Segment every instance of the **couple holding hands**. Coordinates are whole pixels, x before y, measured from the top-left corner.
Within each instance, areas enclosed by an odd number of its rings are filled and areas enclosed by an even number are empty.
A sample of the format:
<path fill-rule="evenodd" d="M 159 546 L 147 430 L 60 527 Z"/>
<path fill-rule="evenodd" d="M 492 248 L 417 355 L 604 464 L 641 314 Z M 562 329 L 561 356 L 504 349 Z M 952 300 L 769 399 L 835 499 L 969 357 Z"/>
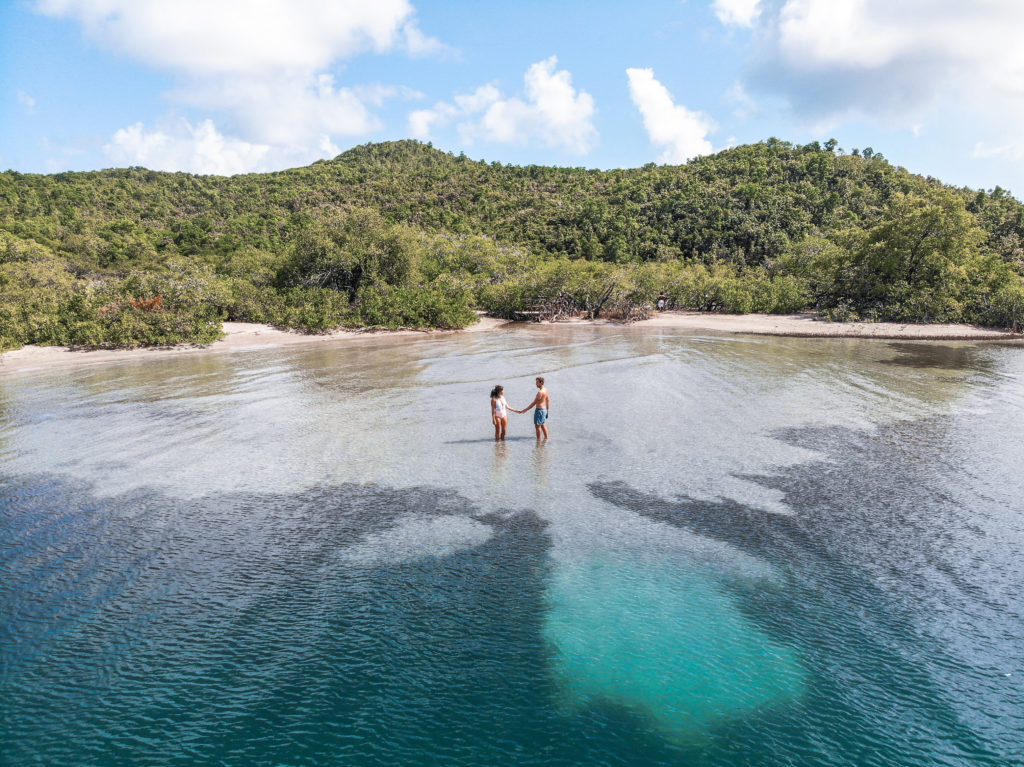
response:
<path fill-rule="evenodd" d="M 539 390 L 533 402 L 523 410 L 517 410 L 509 406 L 504 396 L 504 386 L 496 385 L 492 391 L 490 397 L 492 421 L 495 427 L 495 441 L 504 440 L 508 423 L 507 411 L 524 413 L 535 407 L 534 423 L 538 441 L 542 436 L 546 440 L 548 436 L 547 421 L 550 401 L 549 394 L 545 386 L 545 381 L 543 377 L 536 377 L 536 385 Z"/>

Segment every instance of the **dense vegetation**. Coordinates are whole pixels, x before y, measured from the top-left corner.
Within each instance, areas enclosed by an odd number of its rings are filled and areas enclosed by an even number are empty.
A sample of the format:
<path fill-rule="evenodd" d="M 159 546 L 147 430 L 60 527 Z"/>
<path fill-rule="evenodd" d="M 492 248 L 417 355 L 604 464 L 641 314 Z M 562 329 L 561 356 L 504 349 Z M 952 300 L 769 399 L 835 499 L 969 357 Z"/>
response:
<path fill-rule="evenodd" d="M 846 154 L 834 144 L 797 146 L 773 139 L 678 165 L 611 171 L 488 164 L 441 152 L 417 142 L 369 144 L 305 168 L 224 178 L 129 169 L 44 176 L 8 172 L 0 175 L 0 349 L 27 343 L 110 346 L 210 341 L 218 336 L 222 319 L 265 322 L 313 332 L 343 326 L 461 327 L 473 322 L 475 308 L 507 317 L 541 304 L 594 314 L 634 316 L 663 292 L 674 306 L 728 312 L 787 312 L 814 308 L 835 319 L 971 322 L 1004 327 L 1024 321 L 1024 206 L 999 188 L 989 192 L 952 188 L 893 166 L 870 150 Z"/>

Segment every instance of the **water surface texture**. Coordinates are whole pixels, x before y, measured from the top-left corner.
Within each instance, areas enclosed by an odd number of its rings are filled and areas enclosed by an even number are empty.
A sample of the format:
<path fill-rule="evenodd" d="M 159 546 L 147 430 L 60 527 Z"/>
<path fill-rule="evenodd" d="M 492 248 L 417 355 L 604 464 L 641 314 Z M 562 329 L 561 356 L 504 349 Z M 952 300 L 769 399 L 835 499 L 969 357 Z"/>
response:
<path fill-rule="evenodd" d="M 393 765 L 1024 765 L 1024 349 L 1014 346 L 687 335 L 678 331 L 586 326 L 533 328 L 419 338 L 364 338 L 345 345 L 253 349 L 0 378 L 0 751 L 3 764 L 94 765 Z M 512 414 L 508 442 L 492 441 L 487 393 L 501 382 L 514 408 L 532 400 L 534 375 L 546 375 L 552 395 L 550 443 L 535 444 L 531 417 Z"/>

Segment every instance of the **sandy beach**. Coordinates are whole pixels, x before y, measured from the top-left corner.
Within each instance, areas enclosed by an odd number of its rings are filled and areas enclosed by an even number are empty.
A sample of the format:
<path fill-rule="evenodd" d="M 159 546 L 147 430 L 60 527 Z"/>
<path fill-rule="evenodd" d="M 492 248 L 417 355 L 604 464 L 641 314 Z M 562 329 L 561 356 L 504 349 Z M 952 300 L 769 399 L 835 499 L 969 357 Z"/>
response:
<path fill-rule="evenodd" d="M 446 334 L 487 332 L 511 324 L 504 320 L 482 316 L 479 322 L 463 330 L 420 330 L 374 331 L 345 330 L 322 334 L 303 334 L 254 323 L 225 322 L 223 326 L 225 337 L 209 345 L 185 345 L 173 347 L 85 351 L 53 346 L 26 346 L 21 349 L 0 354 L 0 376 L 46 369 L 127 361 L 158 359 L 179 355 L 222 353 L 262 347 L 344 343 L 384 337 L 426 337 Z M 784 336 L 815 338 L 861 338 L 919 340 L 995 341 L 1022 340 L 1024 336 L 1004 331 L 954 324 L 836 323 L 821 321 L 813 315 L 734 315 L 693 312 L 665 312 L 632 324 L 636 328 L 679 329 L 698 332 Z M 578 320 L 540 325 L 581 323 L 616 324 L 610 320 Z"/>
<path fill-rule="evenodd" d="M 27 345 L 20 349 L 0 354 L 0 376 L 36 370 L 137 360 L 161 359 L 174 356 L 231 352 L 262 347 L 349 343 L 384 337 L 423 337 L 447 334 L 484 332 L 505 325 L 507 321 L 484 316 L 475 324 L 463 330 L 342 330 L 320 334 L 307 334 L 282 330 L 266 325 L 254 323 L 223 322 L 224 337 L 211 344 L 123 349 L 79 350 L 61 346 L 43 346 Z"/>

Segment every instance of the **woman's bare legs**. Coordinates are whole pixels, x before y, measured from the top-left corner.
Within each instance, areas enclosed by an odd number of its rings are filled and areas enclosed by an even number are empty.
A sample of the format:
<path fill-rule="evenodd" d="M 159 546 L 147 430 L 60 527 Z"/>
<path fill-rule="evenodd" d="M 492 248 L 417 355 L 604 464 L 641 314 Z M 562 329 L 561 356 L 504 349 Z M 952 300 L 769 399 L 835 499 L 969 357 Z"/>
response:
<path fill-rule="evenodd" d="M 507 417 L 505 418 L 493 417 L 493 421 L 495 428 L 495 441 L 504 440 L 506 436 L 507 422 Z"/>

